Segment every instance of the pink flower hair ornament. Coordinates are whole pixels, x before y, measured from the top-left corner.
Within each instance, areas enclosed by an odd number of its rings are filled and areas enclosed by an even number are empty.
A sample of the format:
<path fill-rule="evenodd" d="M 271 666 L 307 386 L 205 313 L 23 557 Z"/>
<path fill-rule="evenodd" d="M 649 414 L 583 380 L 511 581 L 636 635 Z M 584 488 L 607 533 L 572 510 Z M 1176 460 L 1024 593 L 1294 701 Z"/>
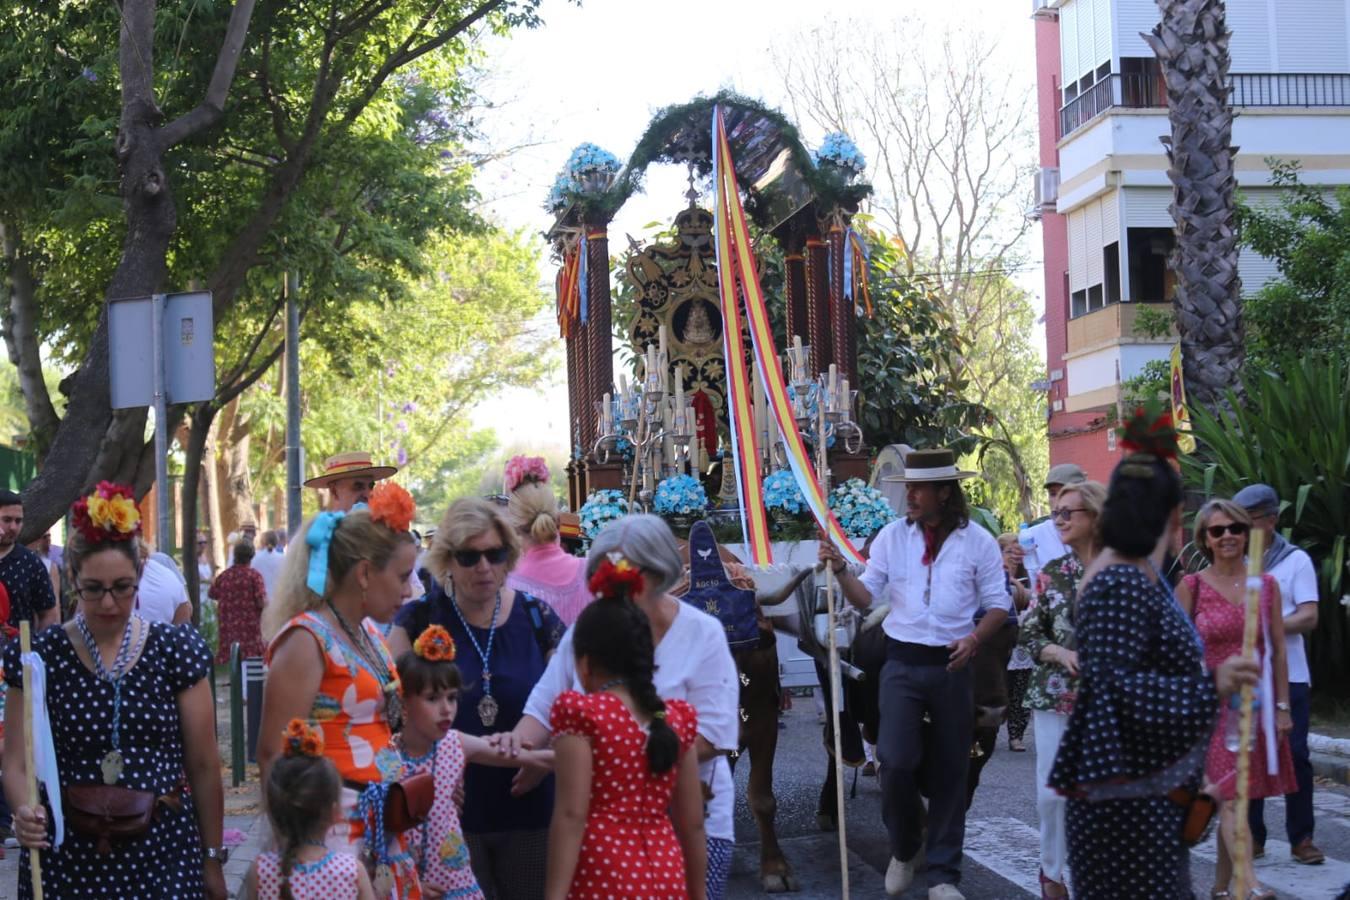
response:
<path fill-rule="evenodd" d="M 547 484 L 550 479 L 550 473 L 544 458 L 536 456 L 532 457 L 521 455 L 513 456 L 506 464 L 504 475 L 504 488 L 507 495 L 513 492 L 522 485 L 530 483 Z"/>

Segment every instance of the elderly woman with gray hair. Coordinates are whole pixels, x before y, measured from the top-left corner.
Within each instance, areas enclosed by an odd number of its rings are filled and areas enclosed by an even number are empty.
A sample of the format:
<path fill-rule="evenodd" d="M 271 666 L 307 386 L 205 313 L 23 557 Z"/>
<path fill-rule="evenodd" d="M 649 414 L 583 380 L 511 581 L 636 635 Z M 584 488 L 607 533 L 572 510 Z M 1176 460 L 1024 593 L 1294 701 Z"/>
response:
<path fill-rule="evenodd" d="M 427 567 L 437 580 L 432 592 L 400 609 L 388 643 L 395 659 L 432 623 L 447 628 L 458 649 L 456 660 L 463 682 L 453 726 L 458 732 L 480 736 L 515 727 L 565 628 L 548 604 L 505 586 L 507 575 L 521 555 L 517 531 L 495 504 L 474 497 L 454 501 L 443 517 L 427 556 Z M 543 900 L 548 835 L 554 796 L 551 775 L 539 789 L 513 797 L 512 769 L 471 766 L 466 771 L 462 824 L 474 873 L 488 900 Z"/>
<path fill-rule="evenodd" d="M 644 589 L 634 602 L 650 621 L 655 651 L 654 687 L 661 698 L 686 700 L 698 713 L 698 736 L 695 744 L 702 780 L 711 792 L 705 825 L 708 845 L 707 897 L 718 900 L 725 894 L 733 844 L 734 789 L 726 753 L 737 747 L 739 688 L 736 668 L 720 621 L 668 594 L 685 570 L 677 544 L 666 522 L 653 515 L 633 515 L 609 524 L 596 538 L 586 558 L 589 577 L 609 555 L 618 554 L 640 568 L 646 577 Z M 512 731 L 496 738 L 500 750 L 511 755 L 525 745 L 542 745 L 549 740 L 550 709 L 555 698 L 566 690 L 583 690 L 576 669 L 569 630 L 526 703 L 523 715 Z M 523 769 L 516 790 L 528 790 L 528 784 Z"/>

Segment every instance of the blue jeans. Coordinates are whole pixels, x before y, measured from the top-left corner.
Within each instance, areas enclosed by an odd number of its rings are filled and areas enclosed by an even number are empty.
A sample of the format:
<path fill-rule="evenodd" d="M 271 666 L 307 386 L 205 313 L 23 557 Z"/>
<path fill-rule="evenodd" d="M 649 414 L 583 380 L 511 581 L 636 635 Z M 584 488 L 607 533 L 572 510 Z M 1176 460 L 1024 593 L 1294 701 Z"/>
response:
<path fill-rule="evenodd" d="M 1291 846 L 1297 846 L 1301 841 L 1311 838 L 1314 832 L 1313 775 L 1308 746 L 1310 719 L 1309 695 L 1311 686 L 1306 683 L 1289 683 L 1292 729 L 1289 740 L 1298 789 L 1297 793 L 1285 795 L 1286 809 L 1286 832 Z M 1252 799 L 1249 805 L 1249 821 L 1254 844 L 1259 847 L 1266 843 L 1267 831 L 1263 818 L 1264 805 L 1262 799 Z"/>

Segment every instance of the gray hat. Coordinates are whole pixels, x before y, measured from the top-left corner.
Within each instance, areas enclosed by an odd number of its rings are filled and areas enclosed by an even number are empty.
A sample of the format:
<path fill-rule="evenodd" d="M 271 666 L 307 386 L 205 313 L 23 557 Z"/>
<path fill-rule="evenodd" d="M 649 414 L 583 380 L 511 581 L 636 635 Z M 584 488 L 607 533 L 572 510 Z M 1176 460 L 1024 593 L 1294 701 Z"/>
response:
<path fill-rule="evenodd" d="M 1237 492 L 1232 499 L 1237 504 L 1245 509 L 1250 513 L 1255 515 L 1278 514 L 1280 510 L 1280 498 L 1273 488 L 1265 484 L 1254 484 L 1246 487 Z"/>
<path fill-rule="evenodd" d="M 1084 471 L 1079 465 L 1071 463 L 1061 463 L 1050 468 L 1043 486 L 1047 488 L 1053 485 L 1062 485 L 1080 484 L 1088 480 Z"/>

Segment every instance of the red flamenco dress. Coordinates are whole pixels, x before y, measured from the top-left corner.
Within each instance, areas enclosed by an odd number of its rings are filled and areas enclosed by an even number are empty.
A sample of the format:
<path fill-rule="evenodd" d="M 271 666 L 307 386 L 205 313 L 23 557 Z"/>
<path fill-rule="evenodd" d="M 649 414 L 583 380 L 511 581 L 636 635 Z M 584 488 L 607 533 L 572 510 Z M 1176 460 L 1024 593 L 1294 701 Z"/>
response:
<path fill-rule="evenodd" d="M 570 691 L 557 697 L 549 714 L 554 735 L 572 734 L 587 738 L 592 750 L 592 781 L 590 805 L 577 867 L 568 895 L 569 900 L 636 900 L 640 898 L 687 898 L 684 857 L 668 813 L 674 791 L 678 765 L 658 776 L 650 773 L 645 748 L 647 733 L 617 696 L 608 692 L 585 695 Z M 667 722 L 679 738 L 681 755 L 691 749 L 697 733 L 697 713 L 688 703 L 671 699 L 667 705 Z"/>

